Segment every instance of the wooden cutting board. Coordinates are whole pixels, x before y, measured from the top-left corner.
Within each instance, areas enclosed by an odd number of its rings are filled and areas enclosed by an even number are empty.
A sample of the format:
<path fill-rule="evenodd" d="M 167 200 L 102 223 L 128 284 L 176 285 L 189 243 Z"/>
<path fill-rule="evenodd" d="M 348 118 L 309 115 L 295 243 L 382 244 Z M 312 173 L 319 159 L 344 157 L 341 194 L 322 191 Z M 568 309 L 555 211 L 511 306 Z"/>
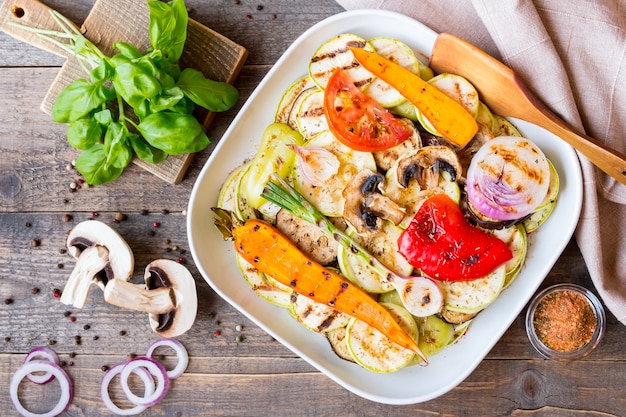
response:
<path fill-rule="evenodd" d="M 97 0 L 80 29 L 85 36 L 109 56 L 113 54 L 112 44 L 119 41 L 129 42 L 144 50 L 150 46 L 148 29 L 149 21 L 149 13 L 146 0 Z M 59 30 L 50 13 L 51 8 L 36 0 L 5 0 L 0 8 L 0 29 L 12 36 L 34 46 L 65 58 L 66 60 L 46 95 L 41 105 L 42 110 L 49 114 L 53 103 L 60 92 L 73 81 L 79 78 L 85 78 L 85 73 L 75 58 L 60 48 L 44 40 L 32 33 L 7 24 L 7 22 L 15 22 L 32 27 Z M 190 19 L 188 27 L 188 36 L 180 63 L 182 67 L 192 67 L 203 72 L 206 77 L 214 80 L 232 83 L 238 75 L 247 56 L 247 49 L 214 31 Z M 170 183 L 175 184 L 180 182 L 192 159 L 192 154 L 170 156 L 163 162 L 157 165 L 148 163 L 135 158 L 134 163 Z M 198 111 L 197 116 L 206 129 L 214 118 L 214 113 L 206 111 Z"/>

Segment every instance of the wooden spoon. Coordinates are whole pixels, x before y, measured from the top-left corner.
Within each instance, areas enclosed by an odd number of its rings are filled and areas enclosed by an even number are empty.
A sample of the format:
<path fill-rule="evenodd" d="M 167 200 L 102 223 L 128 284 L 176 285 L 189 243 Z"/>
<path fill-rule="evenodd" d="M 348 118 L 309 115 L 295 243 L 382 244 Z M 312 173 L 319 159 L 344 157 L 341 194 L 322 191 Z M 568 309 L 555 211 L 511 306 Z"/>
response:
<path fill-rule="evenodd" d="M 495 113 L 504 116 L 515 117 L 540 126 L 551 132 L 569 144 L 587 158 L 600 169 L 626 186 L 626 156 L 615 150 L 588 136 L 575 133 L 568 125 L 551 111 L 537 98 L 528 89 L 521 80 L 511 69 L 476 47 L 459 38 L 447 33 L 442 33 L 437 37 L 430 60 L 430 68 L 439 73 L 453 73 L 464 77 L 476 87 L 484 103 Z"/>

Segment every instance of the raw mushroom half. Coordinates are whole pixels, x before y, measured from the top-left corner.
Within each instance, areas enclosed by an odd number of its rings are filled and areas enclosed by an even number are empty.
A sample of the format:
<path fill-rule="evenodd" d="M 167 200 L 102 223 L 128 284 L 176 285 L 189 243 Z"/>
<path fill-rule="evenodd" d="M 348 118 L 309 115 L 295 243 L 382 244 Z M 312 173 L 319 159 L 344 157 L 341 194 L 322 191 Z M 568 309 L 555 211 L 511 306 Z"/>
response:
<path fill-rule="evenodd" d="M 134 256 L 126 241 L 113 229 L 104 223 L 94 220 L 89 220 L 77 224 L 70 232 L 67 238 L 66 245 L 70 253 L 76 260 L 75 266 L 63 290 L 60 300 L 63 304 L 73 305 L 77 308 L 82 308 L 86 301 L 91 285 L 95 283 L 103 289 L 107 283 L 112 280 L 128 281 L 133 273 L 134 265 Z"/>
<path fill-rule="evenodd" d="M 186 267 L 172 260 L 160 259 L 152 262 L 146 267 L 144 275 L 145 285 L 133 284 L 129 282 L 118 280 L 109 281 L 105 287 L 104 296 L 106 302 L 121 307 L 136 311 L 149 313 L 149 320 L 152 330 L 161 337 L 175 337 L 181 335 L 191 328 L 195 320 L 197 311 L 197 294 L 194 278 Z"/>

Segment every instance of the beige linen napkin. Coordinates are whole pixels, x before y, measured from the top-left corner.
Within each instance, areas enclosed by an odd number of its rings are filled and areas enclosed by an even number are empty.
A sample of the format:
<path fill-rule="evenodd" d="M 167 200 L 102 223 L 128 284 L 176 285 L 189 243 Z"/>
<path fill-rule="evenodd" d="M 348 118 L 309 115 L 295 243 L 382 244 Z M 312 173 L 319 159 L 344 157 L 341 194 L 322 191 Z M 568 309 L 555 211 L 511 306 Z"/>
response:
<path fill-rule="evenodd" d="M 393 10 L 409 15 L 437 32 L 449 32 L 463 38 L 501 60 L 516 71 L 539 98 L 572 126 L 624 153 L 626 146 L 626 0 L 475 0 L 469 1 L 447 0 L 336 0 L 346 9 L 369 8 L 381 8 Z M 622 323 L 626 324 L 626 188 L 594 167 L 588 160 L 581 156 L 584 184 L 583 210 L 575 235 L 596 288 L 608 308 Z"/>

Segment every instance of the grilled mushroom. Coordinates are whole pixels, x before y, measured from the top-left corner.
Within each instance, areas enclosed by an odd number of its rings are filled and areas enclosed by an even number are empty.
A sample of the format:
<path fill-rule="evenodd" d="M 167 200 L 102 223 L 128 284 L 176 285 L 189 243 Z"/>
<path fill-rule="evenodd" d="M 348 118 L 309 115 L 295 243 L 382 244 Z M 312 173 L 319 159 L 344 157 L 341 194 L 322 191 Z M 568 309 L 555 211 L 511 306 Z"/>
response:
<path fill-rule="evenodd" d="M 382 195 L 380 191 L 380 186 L 384 181 L 384 177 L 380 174 L 367 169 L 356 174 L 342 192 L 345 199 L 343 215 L 347 222 L 360 234 L 366 234 L 378 231 L 382 226 L 383 219 L 389 220 L 397 225 L 401 222 L 405 214 L 405 210 L 388 197 Z"/>
<path fill-rule="evenodd" d="M 109 281 L 105 288 L 104 297 L 108 303 L 131 310 L 149 313 L 149 320 L 152 330 L 161 337 L 176 337 L 186 332 L 194 323 L 197 312 L 197 296 L 195 280 L 187 268 L 175 261 L 163 259 L 152 261 L 146 268 L 144 275 L 145 285 L 138 285 L 118 280 Z"/>
<path fill-rule="evenodd" d="M 462 175 L 462 168 L 458 158 L 454 150 L 446 146 L 425 146 L 416 152 L 399 160 L 397 167 L 397 180 L 400 185 L 407 188 L 411 179 L 416 179 L 421 189 L 430 189 L 438 186 L 441 171 L 446 171 L 450 177 L 450 181 L 455 181 Z"/>
<path fill-rule="evenodd" d="M 60 301 L 65 304 L 70 304 L 82 309 L 86 301 L 90 287 L 94 283 L 104 289 L 106 283 L 114 279 L 128 281 L 132 274 L 134 267 L 134 258 L 131 249 L 122 237 L 113 229 L 104 223 L 94 220 L 90 220 L 79 223 L 71 230 L 67 238 L 66 245 L 70 254 L 78 260 L 63 290 Z"/>

